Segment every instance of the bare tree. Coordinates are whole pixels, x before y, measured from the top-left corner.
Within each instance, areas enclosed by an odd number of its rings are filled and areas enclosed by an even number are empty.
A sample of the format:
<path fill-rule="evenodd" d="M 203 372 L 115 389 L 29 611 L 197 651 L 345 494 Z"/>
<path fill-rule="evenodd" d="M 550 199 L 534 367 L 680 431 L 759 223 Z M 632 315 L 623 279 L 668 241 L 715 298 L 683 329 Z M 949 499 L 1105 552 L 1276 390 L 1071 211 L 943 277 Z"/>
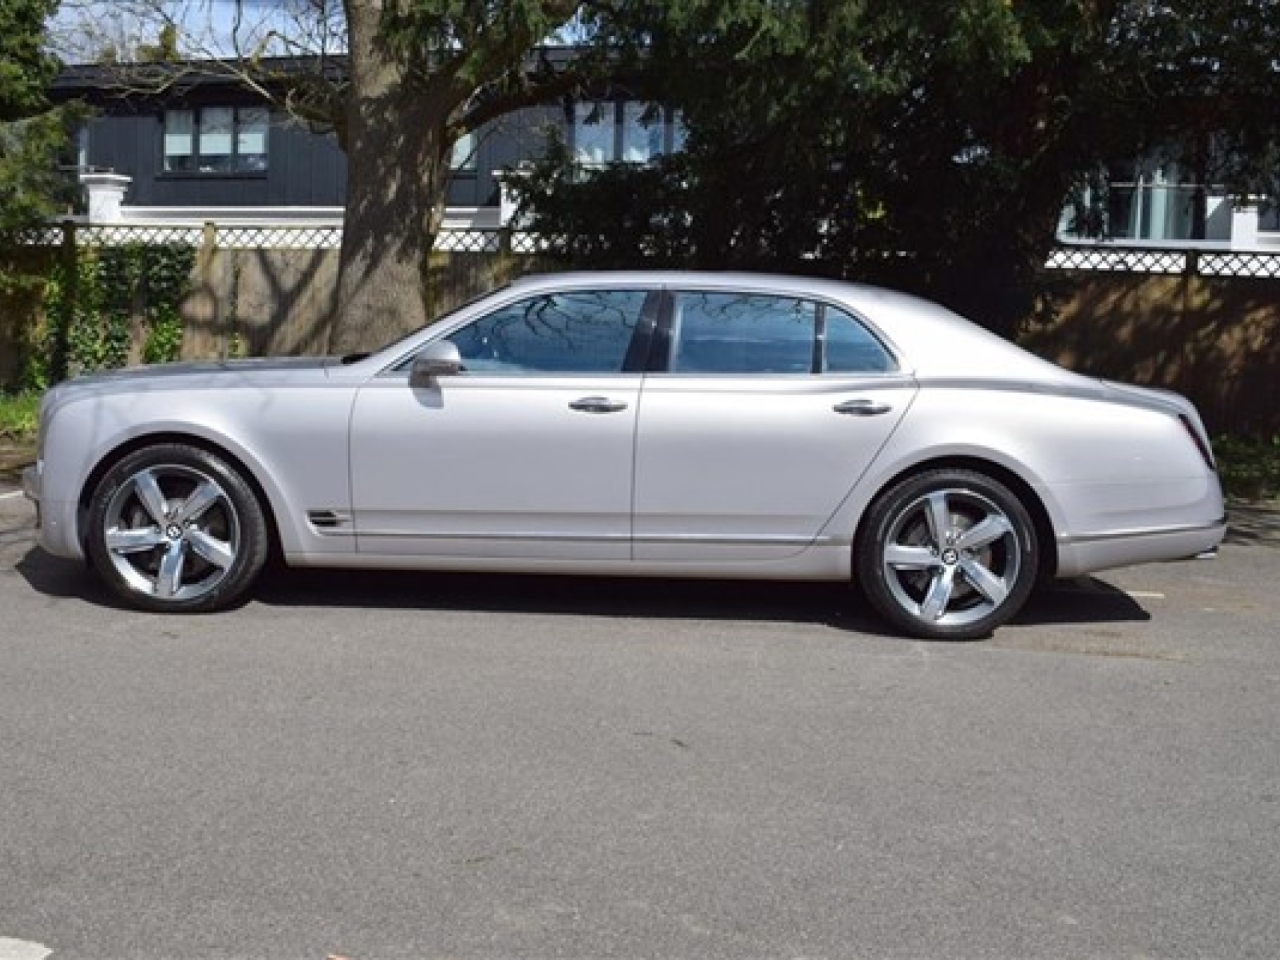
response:
<path fill-rule="evenodd" d="M 427 322 L 427 259 L 443 218 L 453 147 L 462 137 L 515 110 L 564 94 L 604 60 L 604 47 L 576 58 L 568 68 L 539 55 L 540 44 L 570 25 L 579 39 L 602 33 L 611 13 L 573 0 L 122 0 L 108 6 L 109 43 L 119 45 L 124 63 L 114 74 L 121 88 L 158 92 L 197 73 L 228 76 L 318 130 L 333 130 L 347 157 L 346 201 L 338 299 L 330 332 L 330 347 L 335 353 L 366 348 Z M 177 38 L 178 58 L 137 55 L 164 31 Z M 65 24 L 101 14 L 102 4 L 68 0 Z"/>

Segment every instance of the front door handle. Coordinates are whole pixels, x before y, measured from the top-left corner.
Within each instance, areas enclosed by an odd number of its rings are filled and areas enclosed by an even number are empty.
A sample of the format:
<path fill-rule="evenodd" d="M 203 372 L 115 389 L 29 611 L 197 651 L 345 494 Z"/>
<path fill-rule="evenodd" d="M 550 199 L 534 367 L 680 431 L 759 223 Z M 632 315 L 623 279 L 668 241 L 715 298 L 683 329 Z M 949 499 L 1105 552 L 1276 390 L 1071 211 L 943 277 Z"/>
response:
<path fill-rule="evenodd" d="M 627 407 L 627 403 L 619 401 L 613 401 L 606 397 L 592 396 L 569 402 L 570 409 L 581 412 L 594 413 L 610 413 L 624 411 Z"/>
<path fill-rule="evenodd" d="M 852 399 L 834 405 L 833 409 L 836 413 L 859 416 L 870 416 L 883 414 L 889 412 L 892 408 L 889 404 L 875 402 L 868 399 Z"/>

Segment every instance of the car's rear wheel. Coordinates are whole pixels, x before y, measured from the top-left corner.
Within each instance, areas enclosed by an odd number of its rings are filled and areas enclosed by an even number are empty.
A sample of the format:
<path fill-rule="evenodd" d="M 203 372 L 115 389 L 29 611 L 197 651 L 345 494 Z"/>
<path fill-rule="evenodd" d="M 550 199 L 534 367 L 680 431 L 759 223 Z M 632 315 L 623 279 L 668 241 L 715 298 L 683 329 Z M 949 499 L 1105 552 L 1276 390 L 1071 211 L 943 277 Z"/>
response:
<path fill-rule="evenodd" d="M 869 508 L 856 545 L 855 570 L 868 600 L 887 621 L 910 635 L 931 639 L 974 639 L 986 636 L 1017 613 L 1035 584 L 1038 560 L 1036 529 L 1024 505 L 1006 486 L 988 476 L 971 470 L 947 469 L 926 472 L 907 478 L 885 491 Z"/>
<path fill-rule="evenodd" d="M 266 561 L 269 546 L 266 519 L 254 491 L 231 465 L 211 452 L 184 444 L 160 444 L 130 453 L 106 472 L 91 496 L 86 546 L 92 567 L 122 600 L 141 609 L 164 612 L 204 612 L 231 607 L 245 596 Z"/>

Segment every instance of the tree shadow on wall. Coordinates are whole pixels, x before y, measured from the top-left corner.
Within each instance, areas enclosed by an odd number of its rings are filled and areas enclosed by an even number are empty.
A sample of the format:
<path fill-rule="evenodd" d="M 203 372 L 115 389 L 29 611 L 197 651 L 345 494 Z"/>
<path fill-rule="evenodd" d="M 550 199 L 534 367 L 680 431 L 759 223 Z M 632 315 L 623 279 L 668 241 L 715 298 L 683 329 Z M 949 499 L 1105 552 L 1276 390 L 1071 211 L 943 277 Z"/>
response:
<path fill-rule="evenodd" d="M 326 350 L 336 291 L 338 251 L 333 249 L 227 247 L 199 253 L 193 279 L 193 288 L 184 301 L 182 312 L 186 326 L 184 357 L 322 355 Z"/>
<path fill-rule="evenodd" d="M 1211 433 L 1269 436 L 1280 434 L 1280 278 L 1172 276 L 1146 274 L 1077 272 L 1070 275 L 1056 320 L 1032 328 L 1020 341 L 1031 350 L 1081 373 L 1178 391 L 1190 398 L 1198 407 Z"/>

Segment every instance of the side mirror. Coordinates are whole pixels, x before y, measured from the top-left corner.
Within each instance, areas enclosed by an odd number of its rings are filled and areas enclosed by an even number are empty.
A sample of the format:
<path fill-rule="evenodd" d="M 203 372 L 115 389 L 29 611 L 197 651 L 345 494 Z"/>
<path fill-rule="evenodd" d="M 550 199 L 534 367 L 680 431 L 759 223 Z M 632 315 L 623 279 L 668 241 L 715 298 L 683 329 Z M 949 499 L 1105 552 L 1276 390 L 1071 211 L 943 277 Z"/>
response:
<path fill-rule="evenodd" d="M 418 388 L 434 387 L 438 378 L 458 375 L 463 368 L 458 346 L 449 340 L 440 340 L 428 344 L 415 358 L 410 368 L 409 382 L 411 387 Z"/>

